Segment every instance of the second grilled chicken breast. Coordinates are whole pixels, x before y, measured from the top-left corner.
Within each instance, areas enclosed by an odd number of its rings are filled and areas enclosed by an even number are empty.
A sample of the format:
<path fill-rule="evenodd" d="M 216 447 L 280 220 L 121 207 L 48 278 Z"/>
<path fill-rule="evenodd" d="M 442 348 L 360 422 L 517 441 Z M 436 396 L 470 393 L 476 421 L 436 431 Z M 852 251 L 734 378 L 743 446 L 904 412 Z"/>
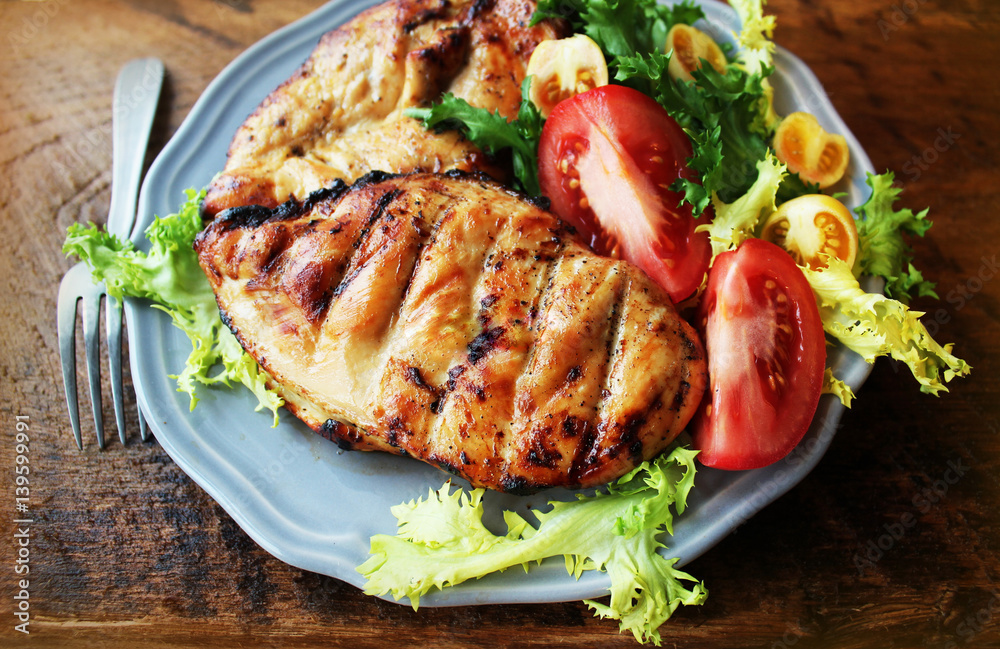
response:
<path fill-rule="evenodd" d="M 707 385 L 705 355 L 696 333 L 677 313 L 663 290 L 637 268 L 623 261 L 599 257 L 577 241 L 557 217 L 485 177 L 456 174 L 372 175 L 349 187 L 341 183 L 278 208 L 242 207 L 222 212 L 197 239 L 196 247 L 225 319 L 247 351 L 270 373 L 288 408 L 318 432 L 346 448 L 387 451 L 412 456 L 468 479 L 473 485 L 525 494 L 546 487 L 583 487 L 604 484 L 664 450 L 689 421 Z"/>
<path fill-rule="evenodd" d="M 270 94 L 238 130 L 230 146 L 225 170 L 210 185 L 203 207 L 209 216 L 236 205 L 259 204 L 273 207 L 290 198 L 301 199 L 336 179 L 351 182 L 374 168 L 395 172 L 460 170 L 485 171 L 499 178 L 504 171 L 456 132 L 435 133 L 404 113 L 405 109 L 430 105 L 447 92 L 510 119 L 516 116 L 521 100 L 521 86 L 529 57 L 539 41 L 564 36 L 563 27 L 548 20 L 530 28 L 528 24 L 535 9 L 534 0 L 390 0 L 363 12 L 341 27 L 325 34 L 309 58 L 292 77 Z"/>

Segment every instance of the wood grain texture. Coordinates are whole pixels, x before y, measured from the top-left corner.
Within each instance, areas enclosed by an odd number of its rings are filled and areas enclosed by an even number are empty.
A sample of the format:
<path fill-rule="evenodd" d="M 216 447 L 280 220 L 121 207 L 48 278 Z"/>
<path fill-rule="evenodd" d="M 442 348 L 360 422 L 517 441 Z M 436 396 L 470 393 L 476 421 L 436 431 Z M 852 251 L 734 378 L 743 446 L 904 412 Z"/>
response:
<path fill-rule="evenodd" d="M 433 646 L 438 647 L 635 647 L 634 641 L 578 603 L 413 610 L 365 596 L 349 585 L 288 566 L 261 550 L 156 444 L 137 441 L 134 405 L 127 414 L 132 438 L 124 448 L 115 439 L 103 453 L 95 449 L 93 424 L 84 417 L 85 452 L 76 451 L 62 398 L 55 328 L 55 296 L 60 277 L 71 264 L 59 251 L 70 222 L 104 222 L 109 203 L 111 99 L 115 73 L 130 58 L 153 55 L 164 60 L 169 76 L 152 140 L 151 156 L 164 145 L 210 80 L 249 44 L 320 5 L 317 1 L 196 1 L 0 1 L 0 208 L 4 231 L 0 271 L 3 299 L 0 344 L 0 466 L 2 535 L 0 645 L 16 647 L 218 646 L 329 647 Z M 867 2 L 775 0 L 768 7 L 780 20 L 776 40 L 806 60 L 879 170 L 895 169 L 908 207 L 930 206 L 935 227 L 915 244 L 918 266 L 937 283 L 941 301 L 918 300 L 939 336 L 974 366 L 973 375 L 939 398 L 922 395 L 905 369 L 880 361 L 821 463 L 801 484 L 688 566 L 711 590 L 705 607 L 680 611 L 662 630 L 665 646 L 728 648 L 775 647 L 1000 647 L 1000 407 L 1000 281 L 1000 173 L 998 165 L 1000 86 L 992 64 L 1000 59 L 1000 5 L 992 0 Z M 30 637 L 14 632 L 14 427 L 17 414 L 30 419 L 32 507 Z"/>

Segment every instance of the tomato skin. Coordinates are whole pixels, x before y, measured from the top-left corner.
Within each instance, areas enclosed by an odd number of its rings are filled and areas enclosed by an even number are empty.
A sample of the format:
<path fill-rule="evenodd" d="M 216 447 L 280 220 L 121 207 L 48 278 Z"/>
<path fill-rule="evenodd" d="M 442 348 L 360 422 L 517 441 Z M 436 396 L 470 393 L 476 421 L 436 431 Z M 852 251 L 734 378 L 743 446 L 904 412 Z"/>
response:
<path fill-rule="evenodd" d="M 812 289 L 790 256 L 780 246 L 758 239 L 747 240 L 735 250 L 720 254 L 715 261 L 695 321 L 706 344 L 710 386 L 691 424 L 693 443 L 703 465 L 736 471 L 764 467 L 788 455 L 804 436 L 815 414 L 822 388 L 826 354 L 825 336 Z"/>
<path fill-rule="evenodd" d="M 656 101 L 640 92 L 623 86 L 610 85 L 583 92 L 557 104 L 546 122 L 539 142 L 539 178 L 543 194 L 550 198 L 553 211 L 576 229 L 598 254 L 620 257 L 639 266 L 665 289 L 676 304 L 693 294 L 704 279 L 712 253 L 707 232 L 695 232 L 696 223 L 689 205 L 679 207 L 682 196 L 668 187 L 679 178 L 697 177 L 685 164 L 692 155 L 691 143 L 686 134 Z"/>

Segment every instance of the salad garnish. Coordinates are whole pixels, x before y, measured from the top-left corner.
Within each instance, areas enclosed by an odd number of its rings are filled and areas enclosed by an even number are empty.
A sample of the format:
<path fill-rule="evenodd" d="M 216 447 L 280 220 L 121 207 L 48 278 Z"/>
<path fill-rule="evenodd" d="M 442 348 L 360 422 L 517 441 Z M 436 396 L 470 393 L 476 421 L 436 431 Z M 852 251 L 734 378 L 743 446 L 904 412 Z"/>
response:
<path fill-rule="evenodd" d="M 508 121 L 502 115 L 471 105 L 465 100 L 445 92 L 440 102 L 429 108 L 406 109 L 405 113 L 409 116 L 422 121 L 425 127 L 437 130 L 459 130 L 478 147 L 488 154 L 494 156 L 502 152 L 510 152 L 514 175 L 514 187 L 532 196 L 539 196 L 541 192 L 538 179 L 538 144 L 544 119 L 538 109 L 530 99 L 530 78 L 526 78 L 522 84 L 522 99 L 518 115 L 515 119 Z"/>
<path fill-rule="evenodd" d="M 398 521 L 398 535 L 376 535 L 371 540 L 371 558 L 357 569 L 369 579 L 364 592 L 375 595 L 391 593 L 397 600 L 407 596 L 415 610 L 422 594 L 520 565 L 526 572 L 531 564 L 546 558 L 563 556 L 569 573 L 578 578 L 586 570 L 605 570 L 611 579 L 609 604 L 585 601 L 600 617 L 618 619 L 622 631 L 631 631 L 638 641 L 660 644 L 659 628 L 680 605 L 700 605 L 708 597 L 704 584 L 675 567 L 677 558 L 666 558 L 658 551 L 665 547 L 659 539 L 661 533 L 673 534 L 674 512 L 682 514 L 694 483 L 696 451 L 676 447 L 671 453 L 645 463 L 594 495 L 578 495 L 576 500 L 550 502 L 547 511 L 535 511 L 536 526 L 513 511 L 504 511 L 505 535 L 494 534 L 482 524 L 484 489 L 452 491 L 449 483 L 426 498 L 399 505 L 392 510 Z"/>
<path fill-rule="evenodd" d="M 827 267 L 820 269 L 802 268 L 819 301 L 820 315 L 826 332 L 870 363 L 880 356 L 888 356 L 906 364 L 924 392 L 934 394 L 947 390 L 945 383 L 956 377 L 966 376 L 972 370 L 968 363 L 952 354 L 953 344 L 942 345 L 935 341 L 918 318 L 924 313 L 911 310 L 903 303 L 880 294 L 866 292 L 844 261 L 832 257 Z"/>
<path fill-rule="evenodd" d="M 909 209 L 893 209 L 903 190 L 894 185 L 894 173 L 889 172 L 879 175 L 868 175 L 866 182 L 872 191 L 867 201 L 856 210 L 860 252 L 858 256 L 859 264 L 854 268 L 855 276 L 866 275 L 884 278 L 885 282 L 885 294 L 907 304 L 913 297 L 926 296 L 937 298 L 933 283 L 924 279 L 922 274 L 912 264 L 913 252 L 903 235 L 913 235 L 923 237 L 933 223 L 927 218 L 928 209 L 915 213 Z"/>

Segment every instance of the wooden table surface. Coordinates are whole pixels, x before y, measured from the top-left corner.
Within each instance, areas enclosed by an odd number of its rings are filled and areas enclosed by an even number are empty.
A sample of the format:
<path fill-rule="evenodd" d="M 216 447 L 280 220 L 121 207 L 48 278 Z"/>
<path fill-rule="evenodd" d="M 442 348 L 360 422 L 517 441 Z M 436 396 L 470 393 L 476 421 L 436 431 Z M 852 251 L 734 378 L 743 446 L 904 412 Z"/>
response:
<path fill-rule="evenodd" d="M 104 222 L 110 198 L 110 105 L 115 74 L 128 59 L 153 55 L 164 60 L 169 76 L 152 138 L 150 159 L 163 147 L 211 79 L 248 45 L 319 6 L 320 1 L 3 0 L 0 4 L 0 195 L 3 222 L 2 395 L 0 467 L 2 527 L 0 645 L 11 646 L 381 647 L 387 645 L 449 647 L 633 647 L 636 642 L 577 602 L 413 610 L 363 595 L 352 586 L 288 566 L 260 549 L 155 443 L 137 440 L 134 401 L 129 401 L 130 442 L 124 447 L 114 437 L 103 453 L 96 448 L 92 421 L 84 414 L 85 451 L 73 443 L 62 395 L 55 326 L 57 285 L 71 263 L 59 253 L 66 229 L 72 222 Z M 998 167 L 1000 92 L 1000 3 L 990 0 L 868 2 L 773 0 L 768 9 L 778 17 L 777 41 L 802 57 L 824 83 L 830 98 L 880 170 L 895 170 L 909 208 L 930 207 L 935 226 L 915 245 L 918 266 L 937 283 L 941 301 L 919 300 L 941 342 L 951 342 L 975 370 L 939 398 L 922 394 L 905 369 L 880 360 L 819 466 L 804 481 L 688 567 L 711 591 L 705 606 L 680 611 L 662 629 L 666 647 L 1000 647 L 1000 410 L 997 406 L 1000 327 L 1000 173 Z M 18 421 L 30 439 L 30 575 L 19 574 L 15 496 L 15 449 Z M 30 577 L 28 636 L 15 630 L 20 579 Z"/>

